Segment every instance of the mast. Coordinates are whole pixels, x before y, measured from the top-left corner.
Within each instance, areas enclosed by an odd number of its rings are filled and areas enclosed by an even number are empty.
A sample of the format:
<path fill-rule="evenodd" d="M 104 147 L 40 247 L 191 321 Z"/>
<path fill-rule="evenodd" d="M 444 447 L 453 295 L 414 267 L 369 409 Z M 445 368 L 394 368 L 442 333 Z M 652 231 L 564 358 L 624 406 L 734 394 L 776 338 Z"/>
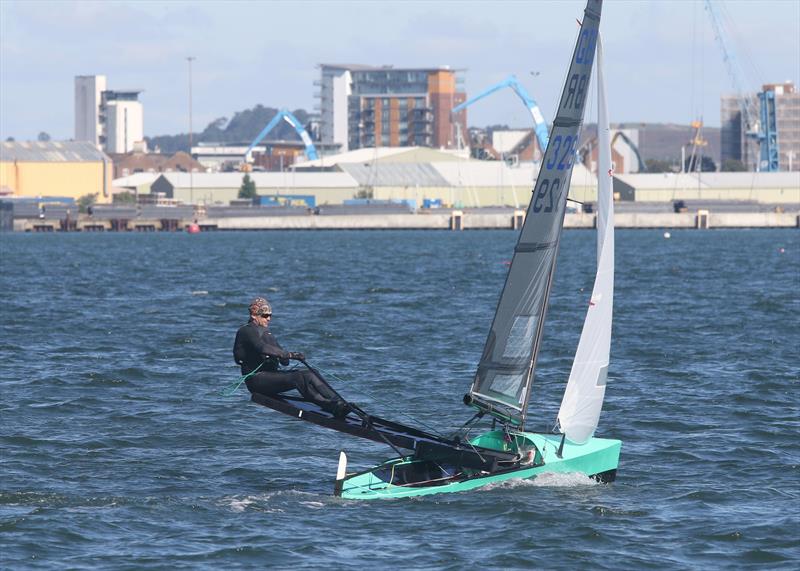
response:
<path fill-rule="evenodd" d="M 603 0 L 588 0 L 550 137 L 500 298 L 474 381 L 464 402 L 523 428 L 546 315 L 565 212 L 566 203 L 593 65 Z"/>

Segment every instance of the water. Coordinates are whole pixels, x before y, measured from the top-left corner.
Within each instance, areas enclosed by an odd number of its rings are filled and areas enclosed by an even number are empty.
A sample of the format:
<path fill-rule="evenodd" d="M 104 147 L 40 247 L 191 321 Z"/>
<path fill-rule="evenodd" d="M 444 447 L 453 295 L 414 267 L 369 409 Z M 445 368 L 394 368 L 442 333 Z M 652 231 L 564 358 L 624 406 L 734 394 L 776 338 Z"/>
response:
<path fill-rule="evenodd" d="M 227 399 L 216 393 L 239 375 L 230 355 L 234 331 L 245 320 L 248 298 L 263 293 L 274 303 L 273 330 L 287 349 L 305 351 L 310 361 L 340 374 L 339 390 L 374 414 L 447 430 L 470 415 L 459 400 L 468 387 L 489 326 L 516 234 L 509 232 L 301 232 L 122 235 L 1 235 L 0 440 L 0 566 L 7 568 L 204 569 L 259 567 L 339 568 L 348 565 L 459 569 L 474 564 L 495 568 L 737 568 L 748 565 L 795 570 L 800 562 L 800 481 L 798 437 L 800 234 L 794 230 L 674 232 L 668 241 L 659 230 L 617 232 L 617 293 L 609 386 L 599 434 L 624 440 L 617 482 L 602 486 L 576 474 L 512 482 L 469 493 L 380 502 L 350 502 L 331 497 L 339 448 L 347 450 L 353 468 L 364 468 L 392 454 L 388 447 L 323 430 L 250 403 L 244 390 Z M 591 287 L 595 233 L 565 232 L 531 410 L 538 430 L 552 427 Z"/>

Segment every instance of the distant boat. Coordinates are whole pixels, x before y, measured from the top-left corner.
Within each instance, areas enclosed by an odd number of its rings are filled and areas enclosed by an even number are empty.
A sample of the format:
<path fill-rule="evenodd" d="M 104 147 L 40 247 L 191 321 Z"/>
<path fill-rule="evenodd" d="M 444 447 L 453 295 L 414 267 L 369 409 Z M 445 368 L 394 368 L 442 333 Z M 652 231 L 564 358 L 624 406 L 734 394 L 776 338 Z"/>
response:
<path fill-rule="evenodd" d="M 334 494 L 349 499 L 393 498 L 462 491 L 514 478 L 531 478 L 544 473 L 579 473 L 607 483 L 615 478 L 621 446 L 621 441 L 594 437 L 604 397 L 610 350 L 614 279 L 614 232 L 610 140 L 602 67 L 602 48 L 598 40 L 602 0 L 588 0 L 553 129 L 474 381 L 463 401 L 476 412 L 452 437 L 444 437 L 369 415 L 357 407 L 347 416 L 339 419 L 300 397 L 252 395 L 254 401 L 306 421 L 390 445 L 399 455 L 365 472 L 346 474 L 347 455 L 341 453 Z M 599 125 L 598 254 L 595 282 L 575 358 L 558 415 L 559 434 L 527 432 L 524 427 L 563 225 L 567 197 L 596 47 L 598 61 Z M 476 437 L 468 436 L 480 419 L 491 419 L 492 429 Z"/>

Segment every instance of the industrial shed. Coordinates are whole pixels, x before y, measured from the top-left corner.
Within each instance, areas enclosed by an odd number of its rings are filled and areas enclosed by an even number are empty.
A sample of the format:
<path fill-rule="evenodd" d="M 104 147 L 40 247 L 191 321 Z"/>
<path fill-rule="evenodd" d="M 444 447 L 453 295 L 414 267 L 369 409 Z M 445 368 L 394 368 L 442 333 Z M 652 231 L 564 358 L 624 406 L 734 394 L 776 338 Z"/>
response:
<path fill-rule="evenodd" d="M 108 157 L 89 142 L 7 142 L 0 143 L 0 192 L 13 197 L 63 197 L 75 199 L 85 195 L 97 194 L 97 202 L 109 202 L 111 195 L 112 166 Z"/>

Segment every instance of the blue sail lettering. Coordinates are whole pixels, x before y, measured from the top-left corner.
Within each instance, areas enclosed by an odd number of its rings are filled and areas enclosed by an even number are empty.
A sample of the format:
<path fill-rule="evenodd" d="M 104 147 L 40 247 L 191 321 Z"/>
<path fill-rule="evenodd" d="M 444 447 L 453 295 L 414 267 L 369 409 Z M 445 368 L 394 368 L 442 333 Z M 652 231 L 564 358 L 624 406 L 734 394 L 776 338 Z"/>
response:
<path fill-rule="evenodd" d="M 551 153 L 550 158 L 545 165 L 548 170 L 552 169 L 556 165 L 557 155 L 561 147 L 562 140 L 562 136 L 558 135 L 550 142 L 548 146 L 553 144 L 554 148 L 552 154 Z"/>
<path fill-rule="evenodd" d="M 562 108 L 567 109 L 571 107 L 573 100 L 578 84 L 578 74 L 573 74 L 569 81 L 567 93 L 567 97 L 565 98 L 563 103 Z"/>
<path fill-rule="evenodd" d="M 595 50 L 597 38 L 597 30 L 591 29 L 584 29 L 581 33 L 576 53 L 575 63 L 580 64 L 591 64 L 593 60 L 593 55 Z"/>
<path fill-rule="evenodd" d="M 554 179 L 552 184 L 549 190 L 549 205 L 545 208 L 545 212 L 552 212 L 554 208 L 557 204 L 560 196 L 560 179 Z"/>
<path fill-rule="evenodd" d="M 577 109 L 581 108 L 585 95 L 587 79 L 587 75 L 582 75 L 579 82 L 577 90 L 575 95 L 574 108 Z"/>
<path fill-rule="evenodd" d="M 569 156 L 571 149 L 573 145 L 573 136 L 567 136 L 565 140 L 564 151 L 558 163 L 557 170 L 564 170 L 569 167 Z"/>
<path fill-rule="evenodd" d="M 542 209 L 543 206 L 542 201 L 544 197 L 549 191 L 550 183 L 549 179 L 545 179 L 540 182 L 538 193 L 535 198 L 533 205 L 533 211 L 538 214 Z"/>

